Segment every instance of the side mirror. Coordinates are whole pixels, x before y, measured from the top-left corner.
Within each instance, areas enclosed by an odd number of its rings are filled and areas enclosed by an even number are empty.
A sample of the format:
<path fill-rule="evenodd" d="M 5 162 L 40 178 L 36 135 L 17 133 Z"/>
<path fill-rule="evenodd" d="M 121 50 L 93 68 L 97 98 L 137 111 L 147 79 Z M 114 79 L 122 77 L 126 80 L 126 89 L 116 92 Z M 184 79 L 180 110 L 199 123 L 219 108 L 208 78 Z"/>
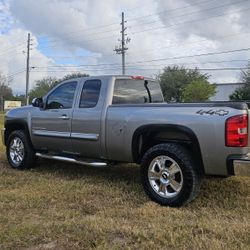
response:
<path fill-rule="evenodd" d="M 42 98 L 34 98 L 32 101 L 32 106 L 35 107 L 43 108 L 44 105 L 43 100 Z"/>

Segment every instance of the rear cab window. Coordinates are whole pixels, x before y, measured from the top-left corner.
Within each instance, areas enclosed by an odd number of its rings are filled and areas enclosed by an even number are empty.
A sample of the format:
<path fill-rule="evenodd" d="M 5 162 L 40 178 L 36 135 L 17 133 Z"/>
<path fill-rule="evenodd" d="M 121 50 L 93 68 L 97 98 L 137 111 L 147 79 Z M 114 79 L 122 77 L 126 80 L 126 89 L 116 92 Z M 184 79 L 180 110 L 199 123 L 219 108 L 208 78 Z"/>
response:
<path fill-rule="evenodd" d="M 159 84 L 157 81 L 140 79 L 134 79 L 130 78 L 132 79 L 116 79 L 114 87 L 113 97 L 112 104 L 132 104 L 153 103 L 160 103 L 164 102 L 164 101 L 161 89 Z"/>
<path fill-rule="evenodd" d="M 82 90 L 79 107 L 82 108 L 92 108 L 96 106 L 98 102 L 100 94 L 101 85 L 101 81 L 99 80 L 87 80 L 84 84 Z"/>

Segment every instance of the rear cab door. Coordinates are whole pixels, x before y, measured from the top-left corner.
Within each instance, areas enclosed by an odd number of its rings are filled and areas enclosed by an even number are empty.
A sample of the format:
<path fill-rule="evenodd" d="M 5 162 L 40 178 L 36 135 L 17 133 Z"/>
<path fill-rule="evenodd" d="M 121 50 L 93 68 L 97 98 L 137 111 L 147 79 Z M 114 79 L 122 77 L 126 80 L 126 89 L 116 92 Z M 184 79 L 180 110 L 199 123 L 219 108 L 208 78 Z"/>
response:
<path fill-rule="evenodd" d="M 105 114 L 103 114 L 105 98 L 106 96 L 106 89 L 107 85 L 105 79 L 95 78 L 83 78 L 80 86 L 75 106 L 73 113 L 72 125 L 71 138 L 74 152 L 79 154 L 84 157 L 100 158 L 103 155 L 101 146 L 102 140 L 102 122 L 105 121 Z"/>

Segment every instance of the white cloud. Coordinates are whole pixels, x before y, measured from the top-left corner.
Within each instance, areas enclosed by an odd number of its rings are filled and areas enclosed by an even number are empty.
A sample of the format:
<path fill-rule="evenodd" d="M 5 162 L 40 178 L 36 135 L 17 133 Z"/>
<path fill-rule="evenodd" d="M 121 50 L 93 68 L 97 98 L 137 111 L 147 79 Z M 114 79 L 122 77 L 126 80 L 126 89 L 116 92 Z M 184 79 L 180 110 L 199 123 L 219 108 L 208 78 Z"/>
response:
<path fill-rule="evenodd" d="M 21 29 L 12 29 L 6 34 L 0 36 L 1 51 L 0 58 L 1 63 L 0 66 L 0 72 L 2 72 L 10 78 L 8 79 L 13 79 L 10 84 L 13 89 L 15 93 L 23 93 L 25 88 L 25 80 L 26 58 L 26 43 L 28 31 Z M 52 61 L 44 55 L 39 52 L 36 48 L 37 41 L 33 35 L 33 39 L 32 43 L 34 44 L 31 54 L 36 55 L 36 60 L 39 65 L 47 66 L 52 64 Z M 38 75 L 31 75 L 30 79 L 31 83 L 36 79 Z M 42 77 L 43 75 L 39 75 Z"/>
<path fill-rule="evenodd" d="M 100 65 L 99 69 L 103 71 L 89 71 L 90 74 L 119 73 L 119 69 L 108 71 L 103 68 L 119 67 L 121 60 L 120 55 L 115 55 L 113 50 L 118 42 L 117 40 L 120 36 L 120 11 L 125 11 L 128 26 L 127 33 L 131 39 L 127 53 L 126 62 L 131 63 L 142 61 L 148 61 L 160 58 L 169 58 L 179 56 L 237 49 L 248 47 L 250 33 L 249 33 L 248 15 L 250 6 L 245 0 L 238 1 L 229 0 L 220 2 L 213 0 L 206 2 L 189 1 L 185 0 L 176 1 L 172 0 L 107 0 L 103 1 L 97 0 L 8 0 L 0 1 L 0 58 L 1 62 L 0 69 L 3 73 L 10 75 L 25 68 L 25 56 L 22 52 L 26 47 L 27 33 L 32 32 L 33 44 L 31 54 L 31 66 L 42 67 L 55 66 L 59 61 L 62 65 L 62 59 L 56 57 L 65 56 L 64 62 L 70 64 L 115 64 L 111 66 Z M 243 53 L 226 54 L 215 56 L 188 58 L 177 60 L 170 59 L 165 61 L 129 64 L 127 72 L 130 74 L 134 73 L 152 75 L 158 72 L 164 65 L 176 63 L 190 67 L 211 68 L 244 66 L 246 62 L 217 63 L 203 64 L 209 61 L 221 61 L 241 59 L 247 60 L 250 55 L 247 51 Z M 40 68 L 41 73 L 35 69 L 31 70 L 31 84 L 37 79 L 47 75 L 61 76 L 69 70 L 79 70 L 77 67 L 64 67 L 59 69 L 53 68 Z M 219 82 L 238 81 L 238 71 L 226 72 L 209 72 L 212 76 L 211 80 Z M 12 88 L 17 92 L 24 91 L 25 81 L 25 72 L 15 75 Z M 37 42 L 39 38 L 45 38 L 44 42 L 38 46 Z M 89 70 L 98 67 L 90 66 L 84 68 Z M 217 15 L 224 15 L 224 16 L 210 18 Z M 51 58 L 49 54 L 57 55 Z M 78 56 L 86 53 L 85 57 Z M 137 18 L 141 16 L 148 16 L 144 18 Z M 20 47 L 14 47 L 21 43 Z M 148 69 L 142 71 L 141 68 Z M 53 73 L 51 70 L 58 71 Z M 157 70 L 149 70 L 153 68 Z M 214 7 L 223 6 L 219 8 Z"/>

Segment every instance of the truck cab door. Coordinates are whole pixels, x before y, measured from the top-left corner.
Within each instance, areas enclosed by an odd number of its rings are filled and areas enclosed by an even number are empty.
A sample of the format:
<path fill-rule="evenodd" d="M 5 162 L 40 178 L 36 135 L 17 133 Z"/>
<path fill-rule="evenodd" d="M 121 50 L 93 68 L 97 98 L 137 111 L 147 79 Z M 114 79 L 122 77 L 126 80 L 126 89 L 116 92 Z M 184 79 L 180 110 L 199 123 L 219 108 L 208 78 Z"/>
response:
<path fill-rule="evenodd" d="M 101 134 L 102 118 L 103 104 L 105 97 L 105 87 L 102 81 L 98 79 L 92 79 L 90 80 L 84 80 L 80 85 L 80 92 L 73 112 L 72 127 L 71 137 L 74 151 L 84 157 L 100 158 L 102 154 L 101 151 L 101 141 L 102 139 Z"/>
<path fill-rule="evenodd" d="M 45 99 L 45 105 L 44 109 L 36 108 L 32 114 L 31 122 L 32 140 L 34 145 L 36 149 L 39 149 L 57 152 L 72 152 L 72 145 L 70 137 L 74 100 L 75 100 L 77 85 L 77 81 L 69 81 L 63 83 L 59 85 L 51 91 Z"/>

